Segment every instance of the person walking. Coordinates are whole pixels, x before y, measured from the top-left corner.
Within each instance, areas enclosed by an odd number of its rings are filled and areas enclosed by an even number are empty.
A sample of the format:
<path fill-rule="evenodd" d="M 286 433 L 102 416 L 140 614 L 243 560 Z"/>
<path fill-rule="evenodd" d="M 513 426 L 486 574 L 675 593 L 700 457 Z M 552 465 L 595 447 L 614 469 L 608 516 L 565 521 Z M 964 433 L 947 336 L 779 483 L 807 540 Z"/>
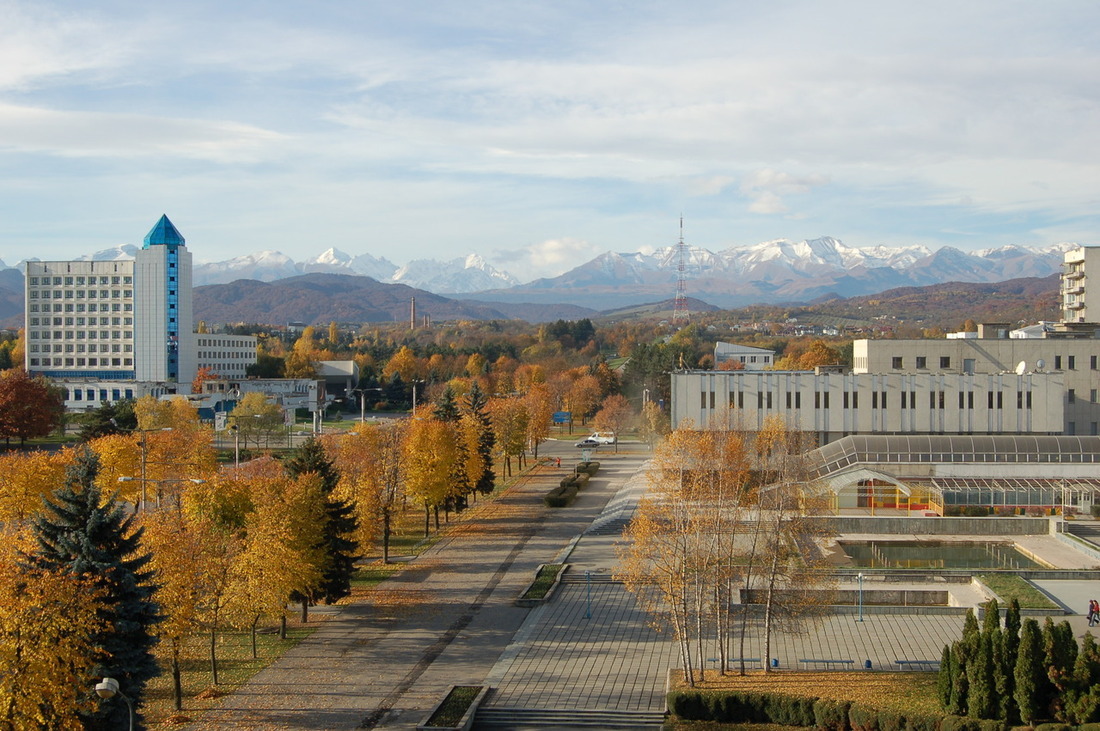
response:
<path fill-rule="evenodd" d="M 1094 626 L 1100 622 L 1100 603 L 1095 598 L 1089 601 L 1088 618 L 1088 622 L 1089 626 Z"/>
<path fill-rule="evenodd" d="M 561 459 L 562 458 L 558 457 L 556 459 L 556 467 L 559 468 L 560 468 L 561 464 Z"/>

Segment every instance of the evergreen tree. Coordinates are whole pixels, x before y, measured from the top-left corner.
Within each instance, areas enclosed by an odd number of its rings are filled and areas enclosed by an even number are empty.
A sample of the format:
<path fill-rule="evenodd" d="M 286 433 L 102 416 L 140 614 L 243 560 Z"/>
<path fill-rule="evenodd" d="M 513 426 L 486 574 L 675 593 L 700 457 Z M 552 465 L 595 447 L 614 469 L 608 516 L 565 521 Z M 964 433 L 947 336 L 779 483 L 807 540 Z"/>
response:
<path fill-rule="evenodd" d="M 83 415 L 83 426 L 79 435 L 82 442 L 113 434 L 126 433 L 137 429 L 138 425 L 137 417 L 134 408 L 135 402 L 131 398 L 112 403 L 103 402 L 101 406 Z"/>
<path fill-rule="evenodd" d="M 977 653 L 981 630 L 973 608 L 967 610 L 964 620 L 964 625 L 962 635 L 962 642 L 967 645 L 967 657 L 973 657 Z"/>
<path fill-rule="evenodd" d="M 1012 670 L 1004 663 L 1004 648 L 1003 633 L 999 626 L 990 631 L 992 659 L 992 694 L 990 712 L 990 718 L 1005 720 L 1010 709 L 1006 697 L 1010 692 L 1010 685 L 1009 678 Z"/>
<path fill-rule="evenodd" d="M 483 494 L 488 494 L 492 492 L 495 486 L 495 472 L 493 468 L 493 454 L 495 446 L 495 438 L 488 410 L 488 397 L 482 390 L 475 380 L 465 400 L 465 408 L 475 419 L 479 433 L 478 450 L 483 459 L 485 468 L 481 477 L 473 487 Z"/>
<path fill-rule="evenodd" d="M 53 492 L 52 501 L 45 501 L 45 511 L 32 525 L 38 548 L 27 560 L 35 566 L 51 570 L 66 570 L 76 575 L 90 577 L 106 594 L 98 613 L 106 628 L 91 638 L 98 651 L 92 659 L 91 674 L 96 677 L 112 677 L 118 681 L 121 689 L 133 702 L 136 718 L 139 722 L 145 684 L 160 673 L 152 651 L 157 640 L 151 629 L 162 619 L 159 607 L 152 599 L 155 588 L 151 571 L 146 568 L 151 558 L 141 547 L 142 529 L 133 527 L 134 516 L 126 517 L 121 506 L 114 500 L 103 502 L 101 492 L 94 482 L 99 469 L 98 457 L 85 446 L 67 471 L 64 485 Z M 128 710 L 123 702 L 95 703 L 96 710 L 81 716 L 87 729 L 127 728 Z"/>
<path fill-rule="evenodd" d="M 312 473 L 319 476 L 325 501 L 325 522 L 322 532 L 322 548 L 327 556 L 322 581 L 312 597 L 295 597 L 300 600 L 309 599 L 329 604 L 349 595 L 351 590 L 350 583 L 357 557 L 358 544 L 353 537 L 357 526 L 354 510 L 355 506 L 346 501 L 334 497 L 333 492 L 339 480 L 339 472 L 325 454 L 322 444 L 317 440 L 312 438 L 306 441 L 295 455 L 285 463 L 284 469 L 290 477 L 295 478 Z"/>
<path fill-rule="evenodd" d="M 948 713 L 955 715 L 967 715 L 968 697 L 969 686 L 967 670 L 967 666 L 970 659 L 967 655 L 968 645 L 962 641 L 956 641 L 952 647 L 952 664 L 954 668 L 953 677 L 952 695 Z"/>
<path fill-rule="evenodd" d="M 945 712 L 949 713 L 954 683 L 954 668 L 950 646 L 945 645 L 941 656 L 940 666 L 937 678 L 937 695 L 941 707 Z"/>
<path fill-rule="evenodd" d="M 1087 631 L 1076 659 L 1071 686 L 1066 692 L 1065 709 L 1065 722 L 1077 725 L 1100 721 L 1100 649 L 1091 633 Z"/>
<path fill-rule="evenodd" d="M 1011 724 L 1015 724 L 1019 719 L 1019 713 L 1015 700 L 1015 671 L 1019 649 L 1021 620 L 1019 602 L 1014 597 L 1006 610 L 1004 621 L 1004 630 L 1002 634 L 1003 650 L 1001 654 L 1001 659 L 1006 687 L 999 701 L 1003 709 L 1000 718 Z"/>
<path fill-rule="evenodd" d="M 1037 622 L 1030 618 L 1023 621 L 1019 640 L 1017 661 L 1014 674 L 1015 686 L 1015 698 L 1021 721 L 1025 724 L 1033 725 L 1034 721 L 1039 718 L 1042 710 L 1040 693 L 1047 681 L 1043 667 L 1043 650 L 1041 633 Z"/>
<path fill-rule="evenodd" d="M 1060 719 L 1066 692 L 1071 684 L 1074 667 L 1078 653 L 1078 646 L 1071 627 L 1067 621 L 1055 625 L 1049 616 L 1044 625 L 1042 635 L 1046 676 L 1046 683 L 1041 698 L 1045 705 L 1040 707 L 1049 712 L 1050 717 Z"/>
<path fill-rule="evenodd" d="M 433 414 L 435 418 L 443 422 L 454 423 L 458 422 L 460 417 L 460 413 L 453 389 L 448 385 L 444 390 L 440 396 L 434 407 Z"/>
<path fill-rule="evenodd" d="M 991 632 L 982 631 L 978 639 L 978 651 L 972 660 L 968 662 L 967 669 L 968 681 L 967 714 L 970 718 L 983 719 L 990 718 L 993 701 L 993 673 Z"/>
<path fill-rule="evenodd" d="M 983 633 L 990 633 L 995 628 L 1000 628 L 1000 616 L 999 605 L 996 599 L 991 599 L 985 606 L 985 611 L 983 619 L 982 630 Z"/>

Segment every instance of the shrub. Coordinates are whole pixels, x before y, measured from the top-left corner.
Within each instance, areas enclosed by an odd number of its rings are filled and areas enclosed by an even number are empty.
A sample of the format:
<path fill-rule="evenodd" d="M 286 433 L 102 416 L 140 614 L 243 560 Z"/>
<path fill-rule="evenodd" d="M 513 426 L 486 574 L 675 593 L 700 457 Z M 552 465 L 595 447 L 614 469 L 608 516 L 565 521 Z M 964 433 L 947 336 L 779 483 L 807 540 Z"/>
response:
<path fill-rule="evenodd" d="M 1075 727 L 1067 724 L 1059 723 L 1044 723 L 1034 726 L 1034 731 L 1072 731 Z"/>
<path fill-rule="evenodd" d="M 940 731 L 981 731 L 979 721 L 966 717 L 954 715 L 947 715 L 942 718 L 940 722 Z"/>
<path fill-rule="evenodd" d="M 559 486 L 564 488 L 570 485 L 574 484 L 574 475 L 569 475 L 562 478 L 559 483 Z"/>
<path fill-rule="evenodd" d="M 574 478 L 574 483 L 579 489 L 585 486 L 589 480 L 589 475 L 585 473 L 577 473 Z"/>
<path fill-rule="evenodd" d="M 560 486 L 549 491 L 544 497 L 544 503 L 549 507 L 567 507 L 577 495 L 578 488 L 574 485 L 567 486 Z"/>
<path fill-rule="evenodd" d="M 601 463 L 597 461 L 590 461 L 578 464 L 577 469 L 578 472 L 582 472 L 592 476 L 596 475 L 599 469 Z"/>
<path fill-rule="evenodd" d="M 821 699 L 815 702 L 813 706 L 815 728 L 824 731 L 849 731 L 848 718 L 850 703 L 843 701 L 834 701 Z"/>
<path fill-rule="evenodd" d="M 849 722 L 850 726 L 853 731 L 879 731 L 877 710 L 861 704 L 851 704 L 849 711 Z"/>
<path fill-rule="evenodd" d="M 941 718 L 939 716 L 921 715 L 907 715 L 905 718 L 905 731 L 939 731 Z"/>
<path fill-rule="evenodd" d="M 1090 511 L 1093 517 L 1100 518 L 1100 504 L 1094 504 L 1090 507 Z"/>
<path fill-rule="evenodd" d="M 990 513 L 990 508 L 987 506 L 983 506 L 971 505 L 964 508 L 963 514 L 967 517 L 987 517 Z"/>

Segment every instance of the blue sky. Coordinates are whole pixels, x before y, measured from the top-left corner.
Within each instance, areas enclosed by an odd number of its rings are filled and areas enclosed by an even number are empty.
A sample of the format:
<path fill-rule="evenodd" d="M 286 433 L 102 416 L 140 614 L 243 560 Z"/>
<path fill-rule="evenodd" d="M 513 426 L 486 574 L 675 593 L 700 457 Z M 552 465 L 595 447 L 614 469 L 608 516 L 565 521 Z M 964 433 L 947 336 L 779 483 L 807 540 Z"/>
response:
<path fill-rule="evenodd" d="M 1100 243 L 1100 4 L 1093 2 L 739 2 L 375 2 L 68 2 L 0 0 L 0 259 L 67 258 L 140 240 L 162 212 L 176 223 L 198 261 L 213 261 L 270 248 L 301 260 L 332 247 L 402 263 L 415 258 L 454 258 L 474 251 L 523 278 L 559 274 L 605 251 L 647 251 L 676 242 L 681 213 L 687 242 L 716 251 L 778 238 L 801 239 L 831 235 L 854 247 L 919 244 L 976 249 L 1011 244 Z"/>

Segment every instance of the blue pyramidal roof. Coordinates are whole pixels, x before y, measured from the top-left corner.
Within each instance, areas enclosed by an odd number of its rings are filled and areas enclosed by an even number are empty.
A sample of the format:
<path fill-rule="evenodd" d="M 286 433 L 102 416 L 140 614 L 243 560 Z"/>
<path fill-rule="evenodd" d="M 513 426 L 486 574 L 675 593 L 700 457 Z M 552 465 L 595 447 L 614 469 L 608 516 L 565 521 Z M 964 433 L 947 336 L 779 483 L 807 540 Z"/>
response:
<path fill-rule="evenodd" d="M 144 242 L 145 247 L 152 245 L 185 245 L 185 239 L 179 232 L 166 215 L 162 215 L 158 221 L 145 237 Z"/>

